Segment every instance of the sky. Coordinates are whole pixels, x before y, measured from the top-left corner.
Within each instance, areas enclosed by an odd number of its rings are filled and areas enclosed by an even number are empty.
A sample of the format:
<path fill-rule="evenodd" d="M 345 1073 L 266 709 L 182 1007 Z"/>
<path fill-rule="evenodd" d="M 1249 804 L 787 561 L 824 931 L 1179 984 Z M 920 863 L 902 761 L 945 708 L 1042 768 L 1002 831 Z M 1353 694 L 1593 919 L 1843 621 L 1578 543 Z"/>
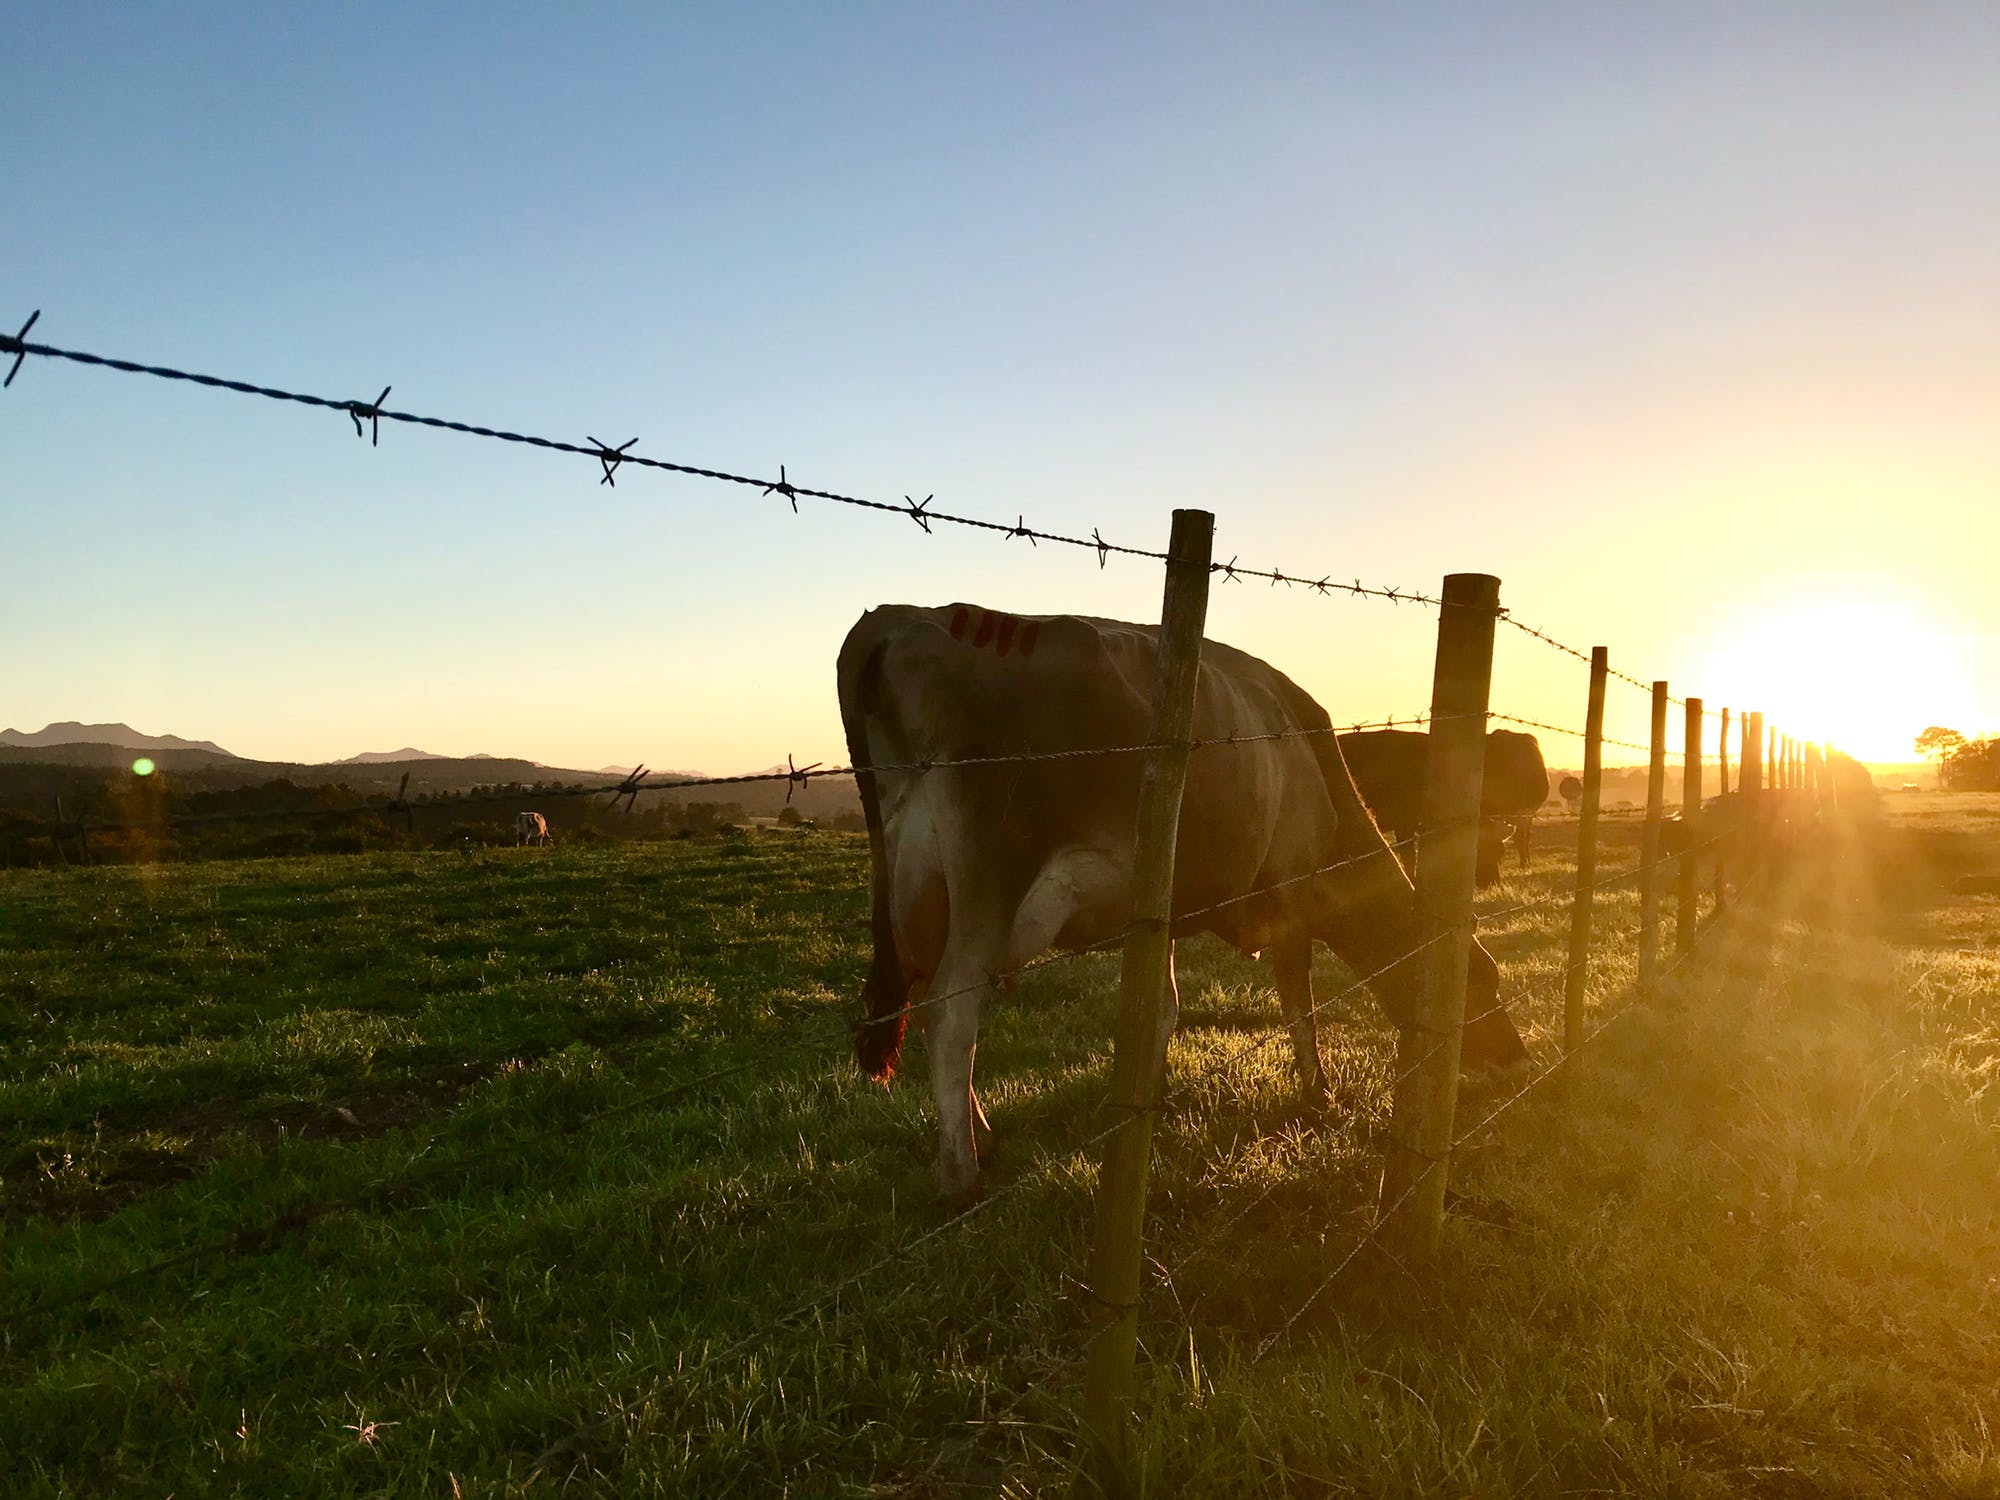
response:
<path fill-rule="evenodd" d="M 1927 724 L 2000 728 L 2000 261 L 2000 9 L 1989 5 L 1056 6 L 49 6 L 0 1 L 0 319 L 52 344 L 322 394 L 553 437 L 626 442 L 654 457 L 838 491 L 1161 548 L 1176 506 L 1212 510 L 1220 560 L 1434 592 L 1447 572 L 1494 573 L 1511 613 L 1632 673 L 1886 761 Z M 889 601 L 1157 619 L 1158 566 L 886 515 L 628 468 L 608 487 L 594 461 L 393 424 L 371 448 L 342 415 L 36 358 L 0 397 L 0 724 L 118 720 L 268 759 L 321 760 L 393 747 L 721 772 L 844 758 L 832 670 L 841 637 L 864 609 Z M 1251 584 L 1215 587 L 1207 633 L 1270 659 L 1346 722 L 1425 707 L 1436 616 L 1422 608 Z M 1494 708 L 1568 727 L 1583 721 L 1584 666 L 1504 629 L 1495 659 Z M 1644 739 L 1647 696 L 1614 682 L 1607 732 Z M 1544 735 L 1551 764 L 1577 764 L 1575 742 Z"/>

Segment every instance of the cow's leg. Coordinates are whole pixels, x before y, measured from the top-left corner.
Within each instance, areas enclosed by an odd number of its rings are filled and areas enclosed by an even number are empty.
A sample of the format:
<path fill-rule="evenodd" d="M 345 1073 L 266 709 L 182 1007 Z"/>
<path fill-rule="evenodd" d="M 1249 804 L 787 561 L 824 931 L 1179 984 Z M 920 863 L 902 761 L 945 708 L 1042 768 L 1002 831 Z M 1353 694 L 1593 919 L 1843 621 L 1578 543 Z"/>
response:
<path fill-rule="evenodd" d="M 1530 868 L 1533 816 L 1521 816 L 1514 821 L 1514 842 L 1520 866 L 1523 870 Z"/>
<path fill-rule="evenodd" d="M 978 1148 L 974 1122 L 985 1123 L 973 1089 L 973 1074 L 979 1017 L 984 1002 L 995 986 L 990 969 L 967 954 L 948 952 L 930 991 L 937 1001 L 927 1004 L 925 1035 L 933 1094 L 939 1118 L 938 1180 L 941 1193 L 949 1201 L 965 1201 L 976 1193 L 978 1175 Z"/>
<path fill-rule="evenodd" d="M 1292 1042 L 1302 1101 L 1310 1110 L 1324 1107 L 1330 1100 L 1330 1090 L 1318 1046 L 1312 994 L 1310 937 L 1297 937 L 1274 944 L 1271 951 L 1282 1014 Z"/>

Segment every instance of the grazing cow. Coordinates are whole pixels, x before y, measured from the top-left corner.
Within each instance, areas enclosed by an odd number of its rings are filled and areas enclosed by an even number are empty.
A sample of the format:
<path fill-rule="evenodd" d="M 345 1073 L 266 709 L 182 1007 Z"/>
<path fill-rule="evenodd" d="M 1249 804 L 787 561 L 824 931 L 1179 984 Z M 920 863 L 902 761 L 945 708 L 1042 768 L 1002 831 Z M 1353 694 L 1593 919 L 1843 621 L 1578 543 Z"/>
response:
<path fill-rule="evenodd" d="M 1563 777 L 1556 789 L 1569 813 L 1580 813 L 1584 790 L 1584 784 L 1577 777 L 1571 775 Z"/>
<path fill-rule="evenodd" d="M 1486 886 L 1499 878 L 1505 843 L 1511 830 L 1521 867 L 1529 866 L 1532 818 L 1548 798 L 1549 776 L 1534 735 L 1498 729 L 1488 734 L 1484 768 L 1477 881 Z M 1417 833 L 1427 781 L 1428 734 L 1408 731 L 1374 731 L 1340 735 L 1340 748 L 1362 798 L 1383 830 L 1400 842 Z"/>
<path fill-rule="evenodd" d="M 545 818 L 539 812 L 523 811 L 517 815 L 515 826 L 517 841 L 517 847 L 531 843 L 537 846 L 547 846 L 551 841 Z"/>
<path fill-rule="evenodd" d="M 1006 974 L 1052 947 L 1075 951 L 1113 938 L 1132 918 L 1131 868 L 1143 757 L 1127 753 L 917 771 L 894 767 L 999 755 L 1133 745 L 1147 739 L 1157 628 L 1075 616 L 1013 617 L 962 604 L 932 609 L 892 604 L 867 612 L 848 634 L 838 658 L 838 695 L 871 843 L 873 956 L 856 1033 L 858 1063 L 871 1078 L 888 1079 L 899 1058 L 907 1018 L 924 1027 L 940 1130 L 939 1182 L 948 1198 L 975 1190 L 982 1113 L 972 1082 L 979 1012 Z M 1314 1103 L 1329 1096 L 1312 1014 L 1311 943 L 1320 938 L 1372 984 L 1390 1018 L 1409 1026 L 1421 1003 L 1411 883 L 1357 797 L 1321 707 L 1270 665 L 1223 644 L 1204 643 L 1193 731 L 1198 738 L 1313 730 L 1319 733 L 1193 751 L 1181 806 L 1173 898 L 1175 935 L 1210 931 L 1248 954 L 1269 950 L 1304 1093 Z M 1471 950 L 1464 1055 L 1468 1069 L 1512 1065 L 1527 1055 L 1497 996 L 1497 965 L 1476 942 Z"/>

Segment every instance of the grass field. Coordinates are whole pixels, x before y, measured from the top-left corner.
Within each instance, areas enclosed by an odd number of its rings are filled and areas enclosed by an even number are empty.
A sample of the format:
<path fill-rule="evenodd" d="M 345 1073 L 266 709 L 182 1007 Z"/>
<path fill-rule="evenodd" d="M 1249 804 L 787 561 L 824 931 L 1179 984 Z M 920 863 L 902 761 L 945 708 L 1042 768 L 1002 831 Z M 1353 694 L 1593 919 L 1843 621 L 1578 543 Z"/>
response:
<path fill-rule="evenodd" d="M 1088 958 L 1034 972 L 983 1023 L 979 1075 L 996 1132 L 995 1189 L 975 1216 L 951 1223 L 929 1184 L 933 1139 L 920 1056 L 888 1091 L 857 1078 L 843 1030 L 865 961 L 865 848 L 850 837 L 274 860 L 0 876 L 0 1472 L 9 1494 L 1036 1494 L 1070 1488 L 1089 1198 L 1115 959 Z M 1466 1147 L 1443 1273 L 1427 1286 L 1371 1251 L 1307 1302 L 1367 1225 L 1393 1038 L 1363 996 L 1332 1007 L 1340 1109 L 1322 1121 L 1298 1114 L 1265 971 L 1202 940 L 1182 946 L 1183 1027 L 1170 1062 L 1176 1104 L 1159 1137 L 1138 1414 L 1144 1488 L 1155 1495 L 2000 1495 L 2000 1380 L 2000 902 L 1950 883 L 2000 849 L 2000 799 L 1901 797 L 1893 834 L 1752 912 L 1729 914 L 1656 999 L 1628 1008 L 1634 897 L 1622 888 L 1600 904 L 1615 940 L 1592 992 L 1608 1026 L 1573 1077 L 1532 1092 Z M 1537 1056 L 1552 1057 L 1566 910 L 1557 902 L 1485 927 Z M 1487 895 L 1489 911 L 1567 886 L 1561 852 Z M 1632 829 L 1613 825 L 1612 862 L 1632 860 Z M 1502 1097 L 1471 1094 L 1468 1121 Z"/>

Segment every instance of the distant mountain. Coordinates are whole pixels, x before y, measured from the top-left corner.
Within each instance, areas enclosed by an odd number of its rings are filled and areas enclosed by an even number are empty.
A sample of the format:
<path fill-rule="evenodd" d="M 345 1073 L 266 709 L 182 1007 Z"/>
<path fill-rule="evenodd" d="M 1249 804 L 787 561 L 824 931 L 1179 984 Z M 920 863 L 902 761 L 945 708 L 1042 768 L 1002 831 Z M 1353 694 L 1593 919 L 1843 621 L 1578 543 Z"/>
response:
<path fill-rule="evenodd" d="M 0 746 L 35 748 L 77 744 L 110 745 L 123 749 L 144 750 L 194 750 L 234 759 L 238 758 L 213 742 L 192 740 L 172 735 L 146 735 L 123 723 L 93 724 L 66 721 L 48 724 L 43 730 L 32 733 L 10 729 L 0 730 Z"/>
<path fill-rule="evenodd" d="M 647 768 L 647 781 L 701 780 L 705 778 L 707 773 L 682 769 Z M 604 766 L 597 769 L 597 774 L 622 778 L 629 776 L 637 768 L 633 766 Z M 779 767 L 780 772 L 785 768 Z"/>
<path fill-rule="evenodd" d="M 489 753 L 478 753 L 461 757 L 423 751 L 412 747 L 406 747 L 399 750 L 383 752 L 366 752 L 328 763 L 335 765 L 370 765 L 429 760 L 457 760 L 487 761 L 498 759 Z"/>
<path fill-rule="evenodd" d="M 423 751 L 412 747 L 407 747 L 403 749 L 385 752 L 365 752 L 331 762 L 337 765 L 368 765 L 394 762 L 447 759 L 454 758 L 435 753 Z"/>

